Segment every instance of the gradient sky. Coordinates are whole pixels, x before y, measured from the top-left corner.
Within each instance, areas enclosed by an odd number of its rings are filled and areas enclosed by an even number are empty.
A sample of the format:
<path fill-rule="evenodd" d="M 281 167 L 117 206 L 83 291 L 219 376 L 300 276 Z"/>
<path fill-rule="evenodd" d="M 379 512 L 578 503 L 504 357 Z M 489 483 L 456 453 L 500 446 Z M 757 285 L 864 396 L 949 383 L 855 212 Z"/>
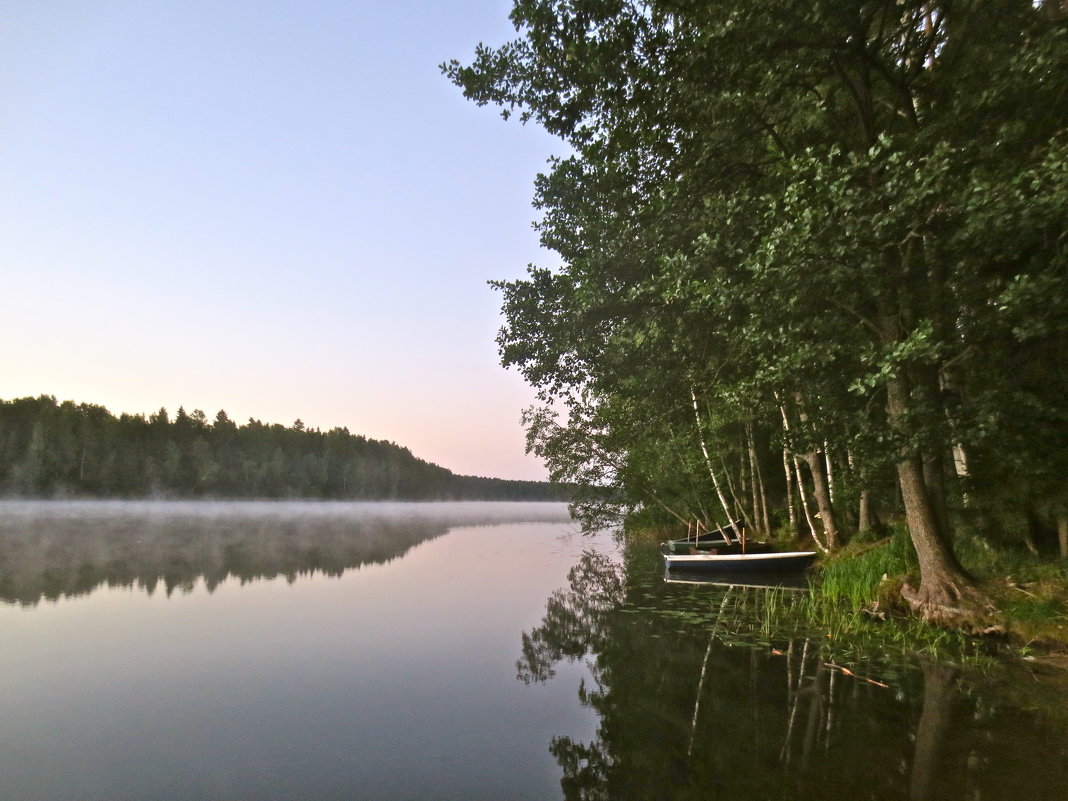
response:
<path fill-rule="evenodd" d="M 525 454 L 519 415 L 534 396 L 517 375 L 498 366 L 499 297 L 485 281 L 520 276 L 528 263 L 553 264 L 531 229 L 533 178 L 564 145 L 533 126 L 502 122 L 496 109 L 477 108 L 441 75 L 437 65 L 453 57 L 469 61 L 477 43 L 500 44 L 513 36 L 507 0 L 363 2 L 359 0 L 7 0 L 0 13 L 0 399 L 42 394 L 105 405 L 115 413 L 202 408 L 211 418 L 222 407 L 235 419 L 338 427 L 407 446 L 417 455 L 460 473 L 542 479 L 546 471 Z"/>

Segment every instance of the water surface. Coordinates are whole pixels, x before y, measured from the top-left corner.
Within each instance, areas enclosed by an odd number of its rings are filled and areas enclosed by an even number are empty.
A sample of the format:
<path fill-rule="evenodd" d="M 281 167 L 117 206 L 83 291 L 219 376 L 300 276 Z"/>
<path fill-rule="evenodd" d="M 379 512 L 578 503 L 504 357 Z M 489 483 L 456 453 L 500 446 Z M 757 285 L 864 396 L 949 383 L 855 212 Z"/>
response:
<path fill-rule="evenodd" d="M 0 506 L 0 590 L 6 603 L 0 610 L 0 799 L 549 798 L 560 795 L 558 770 L 546 746 L 562 728 L 577 735 L 593 733 L 593 713 L 554 688 L 526 689 L 514 676 L 520 633 L 539 620 L 547 593 L 565 581 L 568 568 L 589 543 L 577 535 L 561 504 L 19 504 Z"/>
<path fill-rule="evenodd" d="M 1068 781 L 1068 694 L 1058 676 L 1018 670 L 971 671 L 919 657 L 896 655 L 849 663 L 820 638 L 742 637 L 739 616 L 760 605 L 761 587 L 665 581 L 663 564 L 649 546 L 619 547 L 609 534 L 581 537 L 561 504 L 5 503 L 0 506 L 0 794 L 2 799 L 690 799 L 804 799 L 896 801 L 1065 798 Z"/>
<path fill-rule="evenodd" d="M 653 545 L 631 544 L 620 559 L 586 553 L 571 573 L 569 586 L 552 593 L 542 624 L 524 635 L 520 676 L 532 685 L 559 683 L 555 668 L 577 658 L 590 664 L 592 677 L 577 689 L 576 700 L 598 712 L 597 736 L 586 740 L 561 732 L 551 743 L 568 799 L 807 799 L 823 801 L 965 801 L 1068 798 L 1068 685 L 1063 674 L 1024 665 L 986 665 L 980 670 L 935 660 L 922 654 L 851 654 L 849 643 L 836 643 L 823 632 L 787 639 L 758 624 L 771 592 L 784 604 L 800 596 L 794 581 L 785 589 L 759 586 L 753 576 L 709 582 L 692 575 L 667 573 Z"/>

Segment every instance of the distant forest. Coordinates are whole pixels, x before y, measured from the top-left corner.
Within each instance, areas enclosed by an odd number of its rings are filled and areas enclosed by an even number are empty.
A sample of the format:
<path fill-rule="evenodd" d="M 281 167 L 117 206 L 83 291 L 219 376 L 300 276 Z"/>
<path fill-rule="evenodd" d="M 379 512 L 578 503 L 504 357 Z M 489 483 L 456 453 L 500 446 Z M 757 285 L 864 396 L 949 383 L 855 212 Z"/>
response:
<path fill-rule="evenodd" d="M 0 402 L 0 494 L 35 497 L 134 497 L 309 498 L 363 500 L 562 500 L 561 490 L 546 483 L 458 475 L 414 456 L 406 447 L 351 434 L 345 427 L 324 432 L 307 427 L 298 419 L 290 428 L 253 419 L 239 426 L 221 409 L 211 421 L 200 409 L 189 413 L 180 407 L 173 418 L 162 408 L 152 415 L 114 414 L 100 405 L 57 400 L 52 395 Z"/>

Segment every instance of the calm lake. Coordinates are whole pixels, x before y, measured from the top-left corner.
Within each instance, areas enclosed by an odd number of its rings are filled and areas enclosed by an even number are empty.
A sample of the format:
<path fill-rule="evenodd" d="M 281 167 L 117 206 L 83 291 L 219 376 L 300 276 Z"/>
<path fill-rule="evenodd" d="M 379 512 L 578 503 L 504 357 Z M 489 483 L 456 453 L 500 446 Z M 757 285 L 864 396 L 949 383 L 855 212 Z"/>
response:
<path fill-rule="evenodd" d="M 374 503 L 8 502 L 0 502 L 0 800 L 107 799 L 957 799 L 1068 799 L 1068 699 L 1061 676 L 997 669 L 981 674 L 919 659 L 881 659 L 843 670 L 814 642 L 733 637 L 730 616 L 766 589 L 669 581 L 652 545 L 620 547 L 609 533 L 582 537 L 563 505 L 507 503 Z"/>

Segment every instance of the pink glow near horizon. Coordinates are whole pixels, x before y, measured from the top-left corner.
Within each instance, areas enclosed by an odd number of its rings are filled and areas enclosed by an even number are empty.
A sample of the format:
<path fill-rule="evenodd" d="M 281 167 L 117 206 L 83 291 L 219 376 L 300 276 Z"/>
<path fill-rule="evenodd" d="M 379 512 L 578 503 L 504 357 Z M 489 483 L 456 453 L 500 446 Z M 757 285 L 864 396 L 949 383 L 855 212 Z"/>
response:
<path fill-rule="evenodd" d="M 497 365 L 498 298 L 485 281 L 520 275 L 528 262 L 551 263 L 530 229 L 532 180 L 549 155 L 564 148 L 535 128 L 501 123 L 493 110 L 475 108 L 437 72 L 441 61 L 469 58 L 477 41 L 501 42 L 511 34 L 507 2 L 492 0 L 455 6 L 413 1 L 377 6 L 338 2 L 223 6 L 203 0 L 163 7 L 122 0 L 78 13 L 56 0 L 0 9 L 0 104 L 6 112 L 0 139 L 6 158 L 0 193 L 0 398 L 53 394 L 60 400 L 99 403 L 117 414 L 200 408 L 211 417 L 221 408 L 241 423 L 249 417 L 289 425 L 297 418 L 324 430 L 337 426 L 410 448 L 415 455 L 460 473 L 540 480 L 546 471 L 524 448 L 519 416 L 534 393 Z"/>

